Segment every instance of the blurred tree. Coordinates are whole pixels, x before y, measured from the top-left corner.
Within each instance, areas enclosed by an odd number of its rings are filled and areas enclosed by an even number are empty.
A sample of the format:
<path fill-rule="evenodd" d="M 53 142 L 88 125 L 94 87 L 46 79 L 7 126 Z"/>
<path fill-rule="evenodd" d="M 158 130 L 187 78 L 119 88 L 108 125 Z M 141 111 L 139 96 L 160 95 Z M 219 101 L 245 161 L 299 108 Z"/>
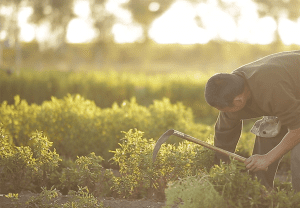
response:
<path fill-rule="evenodd" d="M 127 9 L 131 12 L 133 19 L 142 26 L 144 34 L 144 41 L 147 42 L 149 41 L 149 37 L 148 32 L 152 22 L 158 17 L 166 11 L 174 2 L 174 0 L 129 0 L 128 2 L 123 4 L 123 7 Z"/>
<path fill-rule="evenodd" d="M 13 44 L 15 48 L 15 65 L 14 70 L 19 74 L 21 66 L 22 58 L 21 46 L 19 38 L 20 34 L 20 29 L 18 25 L 18 16 L 20 9 L 22 6 L 26 6 L 27 0 L 4 0 L 0 1 L 0 6 L 12 11 L 10 15 L 6 14 L 7 15 L 2 16 L 1 23 L 1 30 L 4 30 L 6 33 L 6 38 L 9 38 L 9 42 Z"/>
<path fill-rule="evenodd" d="M 3 49 L 4 41 L 0 41 L 0 68 L 4 67 L 3 66 Z M 5 21 L 5 17 L 1 15 L 0 16 L 0 32 L 2 32 L 4 28 L 3 27 Z"/>
<path fill-rule="evenodd" d="M 217 0 L 213 3 L 216 3 L 219 8 L 224 12 L 231 16 L 235 22 L 237 25 L 238 23 L 238 21 L 241 15 L 241 12 L 236 2 L 234 1 L 227 1 L 221 0 Z M 205 28 L 205 24 L 204 24 L 200 15 L 198 14 L 199 15 L 195 16 L 195 20 L 198 26 L 202 28 Z M 200 3 L 208 3 L 208 0 L 187 0 L 190 2 L 195 5 L 195 7 Z M 215 39 L 220 39 L 220 36 L 219 36 Z"/>
<path fill-rule="evenodd" d="M 237 23 L 241 15 L 241 12 L 239 8 L 238 7 L 236 2 L 233 2 L 221 0 L 217 0 L 218 4 L 219 7 L 225 12 L 231 16 L 232 16 L 236 23 Z"/>
<path fill-rule="evenodd" d="M 258 11 L 260 16 L 262 17 L 269 16 L 273 17 L 277 24 L 277 29 L 275 35 L 275 42 L 280 42 L 280 37 L 278 29 L 279 21 L 280 18 L 285 16 L 291 20 L 297 20 L 298 17 L 299 19 L 300 13 L 300 1 L 298 0 L 253 0 L 254 2 L 258 4 Z"/>
<path fill-rule="evenodd" d="M 35 23 L 33 24 L 40 25 L 46 23 L 50 23 L 50 28 L 53 33 L 50 38 L 55 38 L 56 46 L 58 49 L 62 49 L 65 45 L 66 41 L 67 27 L 69 23 L 72 19 L 76 17 L 73 12 L 73 6 L 74 0 L 31 0 L 30 3 L 33 9 L 33 12 L 30 18 L 30 22 Z"/>
<path fill-rule="evenodd" d="M 96 65 L 101 65 L 105 63 L 107 59 L 106 54 L 107 56 L 108 52 L 110 45 L 113 41 L 112 28 L 114 24 L 116 19 L 115 16 L 106 10 L 105 5 L 106 4 L 108 0 L 89 0 L 92 19 L 93 19 L 94 27 L 98 32 L 98 36 L 95 41 L 94 48 L 94 60 Z"/>
<path fill-rule="evenodd" d="M 30 5 L 33 9 L 33 12 L 29 19 L 30 22 L 38 26 L 46 25 L 50 28 L 50 33 L 45 41 L 39 43 L 39 50 L 44 49 L 51 49 L 55 51 L 55 57 L 56 63 L 60 63 L 61 61 L 65 61 L 67 54 L 66 40 L 68 25 L 72 19 L 77 16 L 73 13 L 73 6 L 74 0 L 30 0 Z M 41 53 L 37 53 L 36 58 L 37 56 L 37 65 L 39 69 L 43 68 L 44 58 Z"/>
<path fill-rule="evenodd" d="M 140 50 L 142 53 L 142 61 L 141 59 L 142 67 L 139 68 L 144 68 L 148 67 L 149 64 L 151 59 L 150 44 L 150 38 L 148 33 L 152 22 L 166 11 L 173 4 L 175 0 L 129 0 L 129 1 L 123 4 L 123 8 L 128 9 L 131 13 L 134 21 L 141 25 L 143 30 L 143 39 L 142 50 Z"/>
<path fill-rule="evenodd" d="M 91 15 L 93 19 L 94 25 L 94 26 L 98 31 L 99 33 L 98 40 L 103 42 L 112 40 L 113 38 L 111 31 L 112 27 L 115 22 L 115 16 L 107 11 L 105 8 L 105 4 L 106 4 L 108 0 L 89 0 L 90 4 Z"/>

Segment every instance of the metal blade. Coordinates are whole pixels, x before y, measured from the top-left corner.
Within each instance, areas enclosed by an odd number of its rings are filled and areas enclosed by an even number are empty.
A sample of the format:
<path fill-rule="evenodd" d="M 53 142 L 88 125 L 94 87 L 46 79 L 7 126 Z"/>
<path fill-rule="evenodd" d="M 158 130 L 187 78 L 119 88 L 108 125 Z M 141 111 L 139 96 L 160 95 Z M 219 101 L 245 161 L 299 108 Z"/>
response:
<path fill-rule="evenodd" d="M 153 158 L 152 156 L 153 163 L 154 163 L 158 152 L 162 144 L 165 143 L 170 136 L 173 135 L 174 131 L 175 130 L 169 129 L 171 130 L 167 130 L 158 140 L 154 148 L 153 153 Z"/>

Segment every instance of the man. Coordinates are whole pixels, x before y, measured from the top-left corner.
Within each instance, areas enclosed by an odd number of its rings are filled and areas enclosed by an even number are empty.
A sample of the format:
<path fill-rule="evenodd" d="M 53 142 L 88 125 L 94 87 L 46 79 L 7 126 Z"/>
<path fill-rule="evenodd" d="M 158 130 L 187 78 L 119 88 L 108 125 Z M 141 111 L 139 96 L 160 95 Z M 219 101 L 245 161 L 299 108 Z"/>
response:
<path fill-rule="evenodd" d="M 255 173 L 262 184 L 269 188 L 273 188 L 273 181 L 281 158 L 292 149 L 291 158 L 292 184 L 294 191 L 300 191 L 300 84 L 300 51 L 289 51 L 275 54 L 268 56 L 246 65 L 240 67 L 229 74 L 223 73 L 217 74 L 211 77 L 206 84 L 205 93 L 205 97 L 208 104 L 216 108 L 220 111 L 215 127 L 215 132 L 214 145 L 229 151 L 234 152 L 242 130 L 242 120 L 245 119 L 264 117 L 256 122 L 251 131 L 256 134 L 256 139 L 253 151 L 253 155 L 245 161 L 246 168 Z M 215 161 L 228 161 L 228 158 L 216 153 Z"/>

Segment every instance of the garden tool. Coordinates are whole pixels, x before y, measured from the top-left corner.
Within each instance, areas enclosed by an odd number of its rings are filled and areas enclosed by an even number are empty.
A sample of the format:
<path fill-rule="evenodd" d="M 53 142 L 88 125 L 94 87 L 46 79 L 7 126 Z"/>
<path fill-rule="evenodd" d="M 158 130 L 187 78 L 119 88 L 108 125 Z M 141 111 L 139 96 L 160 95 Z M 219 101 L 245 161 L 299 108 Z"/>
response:
<path fill-rule="evenodd" d="M 165 143 L 170 136 L 173 135 L 197 144 L 201 145 L 217 152 L 223 154 L 227 156 L 230 156 L 237 160 L 241 162 L 243 162 L 247 159 L 237 154 L 236 154 L 222 149 L 209 144 L 205 142 L 188 135 L 183 133 L 176 130 L 170 129 L 171 130 L 167 130 L 158 140 L 154 148 L 153 153 L 153 162 L 155 161 L 157 154 L 162 144 Z"/>

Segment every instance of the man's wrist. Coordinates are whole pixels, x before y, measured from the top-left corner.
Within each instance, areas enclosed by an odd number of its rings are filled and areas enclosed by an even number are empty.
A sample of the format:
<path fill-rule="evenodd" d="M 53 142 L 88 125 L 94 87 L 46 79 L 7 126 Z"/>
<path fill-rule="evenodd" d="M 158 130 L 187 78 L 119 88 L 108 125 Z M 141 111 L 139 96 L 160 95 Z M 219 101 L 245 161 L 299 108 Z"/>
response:
<path fill-rule="evenodd" d="M 264 155 L 265 156 L 265 160 L 267 164 L 267 166 L 270 166 L 273 162 L 277 161 L 276 160 L 274 156 L 274 152 L 273 154 L 271 150 L 270 152 Z"/>

